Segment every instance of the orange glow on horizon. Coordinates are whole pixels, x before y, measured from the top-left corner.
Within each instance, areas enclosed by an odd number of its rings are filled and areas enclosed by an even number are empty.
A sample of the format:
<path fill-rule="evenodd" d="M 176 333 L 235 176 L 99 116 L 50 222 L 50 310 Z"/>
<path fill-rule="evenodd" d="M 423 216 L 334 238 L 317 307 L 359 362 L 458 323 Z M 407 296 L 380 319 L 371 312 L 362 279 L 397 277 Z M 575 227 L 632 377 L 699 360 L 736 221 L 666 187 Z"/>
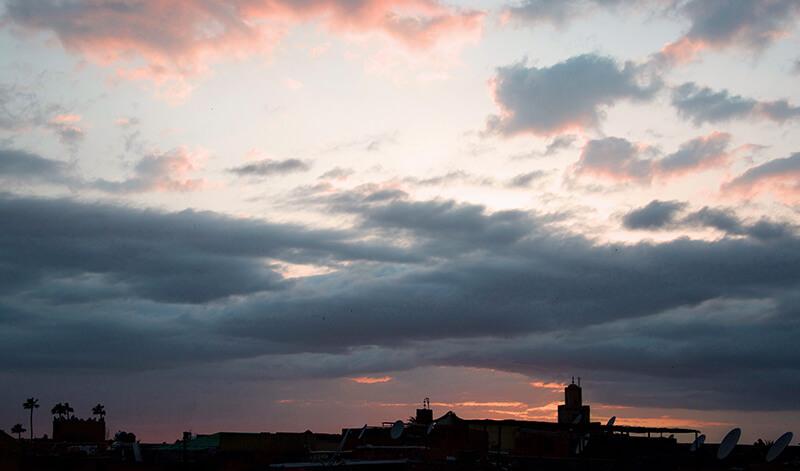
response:
<path fill-rule="evenodd" d="M 394 378 L 388 376 L 379 378 L 367 377 L 347 378 L 347 379 L 355 382 L 361 384 L 368 384 L 383 383 L 388 382 L 393 380 Z"/>

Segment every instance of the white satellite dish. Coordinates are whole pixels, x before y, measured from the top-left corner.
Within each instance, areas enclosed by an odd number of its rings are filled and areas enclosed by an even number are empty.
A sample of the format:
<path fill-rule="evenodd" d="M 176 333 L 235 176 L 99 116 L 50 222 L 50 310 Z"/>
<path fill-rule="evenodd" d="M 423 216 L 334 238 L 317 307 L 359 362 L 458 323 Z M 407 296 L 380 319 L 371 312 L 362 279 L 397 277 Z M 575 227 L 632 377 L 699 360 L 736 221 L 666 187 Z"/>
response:
<path fill-rule="evenodd" d="M 717 451 L 717 458 L 721 460 L 725 458 L 732 452 L 736 445 L 740 437 L 741 433 L 741 429 L 737 427 L 733 429 L 728 433 L 720 444 Z"/>
<path fill-rule="evenodd" d="M 367 424 L 365 424 L 362 428 L 357 438 L 359 441 L 363 436 L 367 428 Z"/>
<path fill-rule="evenodd" d="M 705 440 L 706 436 L 705 434 L 701 434 L 701 435 L 697 437 L 690 447 L 690 451 L 694 452 L 702 446 Z"/>
<path fill-rule="evenodd" d="M 587 446 L 590 435 L 588 432 L 584 437 L 580 438 L 575 452 L 576 454 L 580 454 L 586 447 Z"/>
<path fill-rule="evenodd" d="M 428 425 L 426 433 L 428 435 L 430 435 L 436 423 L 432 422 Z"/>
<path fill-rule="evenodd" d="M 582 414 L 578 414 L 573 420 L 572 424 L 578 424 L 581 422 L 582 418 Z"/>
<path fill-rule="evenodd" d="M 393 425 L 391 428 L 390 435 L 392 439 L 398 439 L 403 434 L 404 428 L 404 424 L 402 420 L 397 420 Z"/>
<path fill-rule="evenodd" d="M 766 461 L 771 462 L 777 458 L 784 450 L 788 446 L 791 441 L 793 437 L 793 432 L 785 432 L 781 437 L 777 439 L 771 447 L 766 456 Z"/>
<path fill-rule="evenodd" d="M 606 425 L 606 427 L 611 427 L 614 425 L 616 418 L 616 416 L 612 416 L 608 421 Z"/>

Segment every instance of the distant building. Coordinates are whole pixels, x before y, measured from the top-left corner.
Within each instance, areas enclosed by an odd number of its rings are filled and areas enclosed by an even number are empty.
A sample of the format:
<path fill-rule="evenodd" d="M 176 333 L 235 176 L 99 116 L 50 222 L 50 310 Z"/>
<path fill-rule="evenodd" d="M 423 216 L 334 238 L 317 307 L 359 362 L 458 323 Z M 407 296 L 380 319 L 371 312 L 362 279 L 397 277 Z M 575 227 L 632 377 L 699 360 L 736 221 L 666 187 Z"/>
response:
<path fill-rule="evenodd" d="M 92 419 L 79 419 L 74 417 L 69 419 L 57 418 L 53 419 L 53 430 L 52 439 L 56 442 L 89 443 L 103 442 L 105 438 L 106 425 L 103 419 L 98 420 Z"/>
<path fill-rule="evenodd" d="M 582 404 L 582 390 L 580 386 L 574 382 L 574 377 L 573 382 L 565 388 L 565 404 L 558 406 L 558 423 L 563 424 L 590 424 L 590 407 Z"/>

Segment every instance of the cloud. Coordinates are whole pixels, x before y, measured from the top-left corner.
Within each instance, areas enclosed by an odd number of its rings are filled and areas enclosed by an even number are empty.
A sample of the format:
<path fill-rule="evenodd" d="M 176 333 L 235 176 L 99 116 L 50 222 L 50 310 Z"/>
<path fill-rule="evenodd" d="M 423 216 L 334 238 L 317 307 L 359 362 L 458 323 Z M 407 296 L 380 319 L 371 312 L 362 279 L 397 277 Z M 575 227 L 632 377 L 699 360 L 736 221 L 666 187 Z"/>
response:
<path fill-rule="evenodd" d="M 0 149 L 0 178 L 12 178 L 17 179 L 51 181 L 56 182 L 69 180 L 67 173 L 69 169 L 69 165 L 63 162 L 46 158 L 20 150 L 10 149 Z"/>
<path fill-rule="evenodd" d="M 186 192 L 200 190 L 208 186 L 209 182 L 201 178 L 188 178 L 187 175 L 201 170 L 208 154 L 205 150 L 190 151 L 188 147 L 182 146 L 165 153 L 150 153 L 141 158 L 134 167 L 134 176 L 121 181 L 111 181 L 99 179 L 89 184 L 90 187 L 106 192 L 123 194 L 147 192 Z"/>
<path fill-rule="evenodd" d="M 387 376 L 383 377 L 377 378 L 372 377 L 368 377 L 348 378 L 350 380 L 360 384 L 368 384 L 383 383 L 391 381 L 394 378 Z"/>
<path fill-rule="evenodd" d="M 545 217 L 522 211 L 489 212 L 488 208 L 449 201 L 355 201 L 346 207 L 335 201 L 330 209 L 346 209 L 360 221 L 350 230 L 325 231 L 188 210 L 175 213 L 52 199 L 34 199 L 0 195 L 0 330 L 9 339 L 0 346 L 2 355 L 14 354 L 15 362 L 2 364 L 2 371 L 130 371 L 159 369 L 224 372 L 230 380 L 303 377 L 382 378 L 392 371 L 427 366 L 465 366 L 523 373 L 533 378 L 563 377 L 563 371 L 589 372 L 604 379 L 592 395 L 600 400 L 624 390 L 624 399 L 604 402 L 665 407 L 769 409 L 791 408 L 798 370 L 796 337 L 800 334 L 796 296 L 800 280 L 795 235 L 774 239 L 733 238 L 607 245 L 549 227 Z M 273 261 L 330 266 L 335 270 L 323 275 L 284 279 L 275 270 Z"/>
<path fill-rule="evenodd" d="M 294 172 L 307 171 L 310 167 L 302 161 L 297 159 L 276 160 L 268 159 L 260 160 L 229 169 L 228 171 L 239 176 L 262 176 L 280 175 Z"/>
<path fill-rule="evenodd" d="M 512 188 L 527 188 L 531 186 L 531 184 L 544 178 L 550 173 L 542 170 L 537 170 L 517 175 L 509 180 L 506 185 Z"/>
<path fill-rule="evenodd" d="M 759 101 L 749 98 L 744 98 L 738 95 L 731 96 L 727 90 L 716 92 L 707 87 L 700 88 L 694 82 L 687 82 L 673 89 L 672 102 L 681 117 L 692 120 L 697 127 L 705 123 L 712 123 L 723 122 L 735 118 L 743 118 L 747 117 L 773 120 L 780 123 L 800 116 L 800 107 L 790 105 L 787 100 L 767 101 Z"/>
<path fill-rule="evenodd" d="M 577 0 L 568 2 L 557 0 L 523 0 L 517 4 L 504 9 L 504 13 L 508 18 L 525 23 L 535 24 L 545 22 L 561 26 L 584 16 L 599 8 L 609 9 L 615 11 L 620 9 L 617 7 L 634 8 L 643 7 L 649 10 L 670 6 L 675 2 L 671 0 L 658 1 L 652 0 L 648 2 L 636 1 L 606 0 Z"/>
<path fill-rule="evenodd" d="M 51 31 L 67 51 L 84 56 L 102 66 L 114 66 L 116 79 L 151 81 L 163 96 L 174 105 L 185 101 L 196 86 L 194 80 L 207 74 L 213 62 L 242 59 L 252 55 L 268 56 L 293 25 L 319 21 L 329 32 L 353 39 L 377 37 L 391 44 L 427 55 L 432 50 L 442 59 L 455 55 L 467 44 L 477 41 L 481 36 L 483 13 L 446 7 L 433 0 L 369 0 L 350 5 L 331 0 L 314 0 L 300 3 L 287 0 L 264 2 L 254 0 L 213 2 L 182 0 L 164 3 L 139 0 L 121 3 L 110 0 L 78 3 L 54 3 L 44 0 L 10 0 L 6 6 L 6 17 L 14 27 L 34 31 Z"/>
<path fill-rule="evenodd" d="M 56 131 L 62 143 L 74 145 L 82 140 L 84 136 L 84 131 L 75 124 L 82 120 L 82 116 L 78 115 L 66 114 L 68 115 L 59 115 L 52 119 L 48 123 L 48 127 Z"/>
<path fill-rule="evenodd" d="M 707 206 L 699 210 L 687 213 L 688 203 L 677 201 L 664 201 L 654 200 L 645 206 L 631 211 L 623 216 L 622 221 L 625 228 L 635 230 L 678 230 L 688 228 L 712 229 L 723 232 L 727 236 L 745 236 L 757 240 L 772 241 L 781 239 L 790 241 L 796 234 L 796 227 L 786 222 L 771 221 L 763 218 L 754 222 L 743 221 L 731 208 L 711 208 Z"/>
<path fill-rule="evenodd" d="M 685 62 L 693 60 L 699 52 L 709 49 L 721 50 L 735 45 L 756 52 L 762 51 L 778 38 L 785 36 L 787 31 L 796 23 L 797 16 L 800 12 L 800 6 L 795 0 L 751 0 L 745 1 L 729 0 L 710 2 L 699 0 L 692 0 L 681 6 L 681 13 L 691 21 L 690 29 L 676 41 L 666 45 L 658 55 L 669 62 Z"/>
<path fill-rule="evenodd" d="M 644 207 L 631 211 L 623 217 L 623 225 L 629 229 L 659 229 L 674 223 L 676 214 L 687 206 L 686 203 L 675 201 L 662 201 L 654 200 Z"/>
<path fill-rule="evenodd" d="M 739 199 L 748 199 L 760 195 L 769 193 L 788 204 L 794 204 L 800 201 L 800 151 L 785 158 L 775 159 L 749 169 L 742 174 L 723 184 L 720 189 L 720 194 L 725 197 L 731 197 Z"/>
<path fill-rule="evenodd" d="M 796 232 L 796 228 L 785 222 L 777 222 L 764 219 L 749 224 L 742 221 L 732 210 L 705 207 L 686 216 L 682 223 L 689 226 L 696 225 L 713 228 L 724 232 L 729 235 L 746 236 L 759 240 L 791 239 Z"/>
<path fill-rule="evenodd" d="M 487 120 L 487 130 L 505 135 L 525 133 L 547 136 L 572 131 L 598 127 L 603 115 L 602 107 L 611 106 L 619 100 L 649 100 L 661 86 L 659 82 L 640 85 L 636 66 L 628 61 L 621 69 L 613 59 L 593 54 L 585 54 L 548 67 L 528 67 L 523 63 L 498 68 L 496 75 L 489 83 L 493 98 L 500 110 L 499 115 L 490 115 Z"/>
<path fill-rule="evenodd" d="M 344 180 L 356 173 L 354 169 L 348 168 L 336 167 L 322 174 L 319 178 L 324 180 L 329 179 L 340 180 Z"/>
<path fill-rule="evenodd" d="M 688 173 L 723 167 L 728 164 L 729 155 L 726 151 L 732 137 L 726 133 L 715 131 L 706 136 L 699 136 L 681 144 L 676 152 L 661 157 L 660 151 L 643 144 L 634 144 L 622 138 L 612 137 L 588 141 L 584 147 L 579 160 L 573 168 L 576 175 L 587 175 L 618 182 L 648 183 L 654 178 L 664 181 L 682 176 Z"/>
<path fill-rule="evenodd" d="M 559 151 L 559 150 L 571 148 L 573 143 L 577 140 L 577 137 L 573 135 L 560 135 L 555 137 L 551 143 L 547 145 L 547 147 L 544 153 L 544 156 L 548 156 L 553 155 Z"/>

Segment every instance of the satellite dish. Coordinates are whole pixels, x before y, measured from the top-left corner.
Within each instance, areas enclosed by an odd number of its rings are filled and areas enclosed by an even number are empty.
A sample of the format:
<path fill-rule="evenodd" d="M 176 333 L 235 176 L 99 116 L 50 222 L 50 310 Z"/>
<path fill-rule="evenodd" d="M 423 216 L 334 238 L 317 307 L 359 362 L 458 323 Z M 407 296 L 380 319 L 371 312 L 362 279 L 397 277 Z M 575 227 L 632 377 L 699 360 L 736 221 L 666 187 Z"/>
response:
<path fill-rule="evenodd" d="M 584 437 L 580 438 L 578 444 L 576 448 L 576 454 L 579 454 L 586 448 L 590 434 L 587 433 Z"/>
<path fill-rule="evenodd" d="M 740 437 L 741 433 L 741 429 L 737 427 L 731 430 L 725 437 L 719 446 L 717 452 L 717 458 L 721 460 L 725 458 L 732 452 L 736 445 Z"/>
<path fill-rule="evenodd" d="M 668 440 L 671 440 L 675 438 L 674 434 L 670 434 L 668 437 Z"/>
<path fill-rule="evenodd" d="M 365 424 L 362 428 L 357 438 L 359 441 L 363 436 L 367 428 L 367 424 Z"/>
<path fill-rule="evenodd" d="M 791 441 L 793 437 L 793 432 L 785 432 L 781 437 L 777 439 L 771 447 L 766 456 L 766 461 L 771 462 L 777 458 L 781 454 Z"/>
<path fill-rule="evenodd" d="M 573 420 L 572 424 L 578 424 L 581 422 L 582 418 L 582 414 L 578 414 Z"/>
<path fill-rule="evenodd" d="M 392 439 L 397 439 L 403 434 L 404 428 L 404 424 L 402 420 L 397 420 L 393 425 L 391 428 L 390 435 Z"/>
<path fill-rule="evenodd" d="M 428 425 L 426 433 L 428 435 L 430 435 L 436 423 L 432 422 Z"/>
<path fill-rule="evenodd" d="M 606 425 L 606 427 L 610 427 L 614 425 L 616 418 L 616 416 L 612 416 L 608 421 Z"/>
<path fill-rule="evenodd" d="M 705 434 L 701 434 L 701 435 L 697 437 L 690 447 L 690 451 L 694 452 L 695 451 L 701 447 L 705 440 L 706 436 Z"/>

